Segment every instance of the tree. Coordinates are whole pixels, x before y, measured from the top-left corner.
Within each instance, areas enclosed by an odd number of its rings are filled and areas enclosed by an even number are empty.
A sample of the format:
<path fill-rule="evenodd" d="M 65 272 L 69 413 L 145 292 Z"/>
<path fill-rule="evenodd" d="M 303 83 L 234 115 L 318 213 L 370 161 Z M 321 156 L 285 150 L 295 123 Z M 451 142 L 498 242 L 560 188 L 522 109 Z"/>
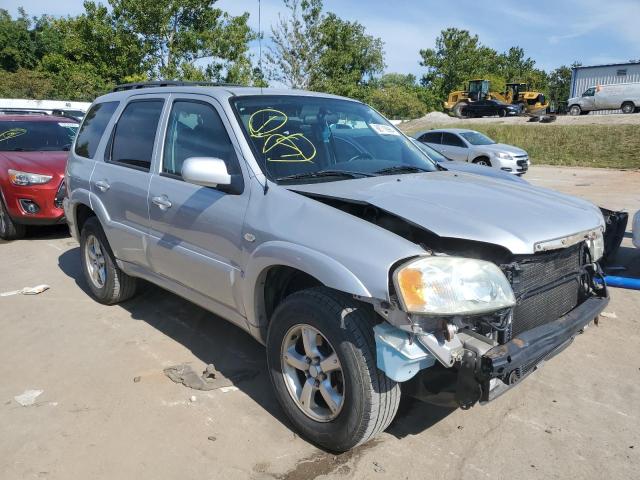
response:
<path fill-rule="evenodd" d="M 142 39 L 145 63 L 150 77 L 155 78 L 186 79 L 211 79 L 219 81 L 235 81 L 248 79 L 251 75 L 251 65 L 248 56 L 248 43 L 254 36 L 247 23 L 248 13 L 234 17 L 213 6 L 218 0 L 108 0 L 113 10 L 114 21 L 135 36 Z M 198 60 L 207 61 L 206 65 L 202 67 L 195 65 Z"/>
<path fill-rule="evenodd" d="M 428 110 L 427 105 L 421 100 L 416 92 L 397 85 L 391 85 L 389 86 L 372 89 L 366 101 L 387 117 L 394 119 L 411 119 L 423 116 Z"/>
<path fill-rule="evenodd" d="M 299 88 L 304 89 L 309 88 L 311 73 L 318 61 L 320 46 L 318 40 L 318 28 L 322 18 L 322 0 L 284 0 L 284 6 L 289 12 L 288 18 L 278 14 L 278 22 L 271 29 L 271 38 L 273 45 L 265 56 L 267 67 L 267 74 L 268 78 L 282 83 L 291 88 Z"/>
<path fill-rule="evenodd" d="M 312 70 L 309 85 L 311 89 L 363 99 L 366 95 L 367 84 L 385 68 L 384 59 L 383 44 L 381 40 L 365 33 L 365 27 L 357 22 L 344 21 L 332 13 L 328 13 L 318 27 L 318 39 L 320 51 L 317 63 Z"/>
<path fill-rule="evenodd" d="M 422 79 L 422 84 L 433 91 L 436 96 L 443 99 L 452 91 L 462 88 L 465 82 L 471 79 L 485 76 L 494 69 L 497 61 L 497 52 L 492 49 L 481 44 L 477 35 L 471 35 L 468 31 L 455 28 L 446 28 L 436 40 L 435 48 L 420 50 L 421 61 L 420 65 L 427 67 L 427 72 Z"/>
<path fill-rule="evenodd" d="M 24 10 L 20 7 L 18 19 L 13 20 L 8 11 L 4 9 L 0 9 L 0 69 L 8 71 L 15 72 L 20 68 L 32 68 L 36 65 L 37 61 L 34 49 L 34 44 L 31 38 L 30 31 L 31 23 Z"/>
<path fill-rule="evenodd" d="M 549 100 L 557 103 L 560 102 L 564 102 L 569 98 L 572 70 L 569 66 L 562 66 L 549 73 L 547 83 L 548 81 L 548 94 Z"/>

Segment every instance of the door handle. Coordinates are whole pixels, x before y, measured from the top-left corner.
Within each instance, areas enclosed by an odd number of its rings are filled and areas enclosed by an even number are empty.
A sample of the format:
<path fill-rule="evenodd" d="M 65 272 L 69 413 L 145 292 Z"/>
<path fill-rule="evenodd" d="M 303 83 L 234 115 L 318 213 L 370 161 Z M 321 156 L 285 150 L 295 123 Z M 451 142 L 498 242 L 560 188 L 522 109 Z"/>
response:
<path fill-rule="evenodd" d="M 103 180 L 101 181 L 97 181 L 96 180 L 95 185 L 100 191 L 105 192 L 108 190 L 109 190 L 110 186 L 108 182 Z"/>
<path fill-rule="evenodd" d="M 162 210 L 166 210 L 170 208 L 171 208 L 172 204 L 170 200 L 164 195 L 160 196 L 152 197 L 152 202 L 156 205 Z"/>

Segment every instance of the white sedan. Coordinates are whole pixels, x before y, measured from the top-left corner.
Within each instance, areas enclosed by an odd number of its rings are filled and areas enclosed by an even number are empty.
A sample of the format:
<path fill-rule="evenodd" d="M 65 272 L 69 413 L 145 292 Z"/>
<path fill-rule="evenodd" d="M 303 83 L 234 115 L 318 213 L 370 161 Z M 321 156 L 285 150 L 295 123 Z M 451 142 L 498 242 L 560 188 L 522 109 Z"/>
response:
<path fill-rule="evenodd" d="M 452 128 L 450 129 L 440 129 L 423 132 L 415 136 L 417 140 L 428 145 L 450 159 L 460 161 L 464 161 L 480 165 L 493 167 L 509 173 L 520 175 L 525 174 L 530 165 L 529 157 L 526 151 L 514 146 L 498 143 L 481 133 L 473 130 Z"/>

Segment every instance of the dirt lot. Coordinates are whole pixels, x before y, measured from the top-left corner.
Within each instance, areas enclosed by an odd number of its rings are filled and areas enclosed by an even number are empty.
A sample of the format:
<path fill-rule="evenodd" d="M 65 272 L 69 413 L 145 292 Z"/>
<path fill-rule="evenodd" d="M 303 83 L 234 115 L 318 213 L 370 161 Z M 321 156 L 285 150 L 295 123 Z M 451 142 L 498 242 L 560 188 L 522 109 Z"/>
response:
<path fill-rule="evenodd" d="M 457 479 L 570 479 L 637 479 L 640 463 L 640 361 L 638 356 L 640 292 L 612 288 L 612 301 L 599 327 L 589 328 L 573 345 L 513 390 L 486 407 L 452 411 L 413 402 L 405 403 L 395 422 L 377 441 L 338 457 L 322 452 L 297 437 L 291 430 L 272 393 L 266 373 L 263 348 L 240 330 L 167 292 L 148 285 L 138 297 L 121 306 L 105 307 L 90 300 L 81 276 L 78 245 L 60 229 L 34 232 L 29 239 L 0 245 L 0 293 L 47 282 L 52 289 L 37 296 L 1 296 L 0 335 L 0 478 L 5 480 L 31 478 L 60 479 L 205 479 L 209 478 L 304 479 L 325 475 L 330 478 Z M 533 167 L 527 176 L 531 182 L 588 198 L 610 208 L 640 209 L 639 172 Z M 212 362 L 224 374 L 242 371 L 247 378 L 234 388 L 202 393 L 173 383 L 163 375 L 164 367 L 188 361 L 199 369 Z M 627 237 L 617 263 L 628 265 L 631 273 L 640 274 L 640 252 L 631 248 Z M 30 389 L 44 390 L 31 407 L 19 406 L 14 397 Z"/>
<path fill-rule="evenodd" d="M 401 123 L 402 129 L 406 131 L 414 131 L 425 130 L 436 126 L 439 128 L 446 124 L 452 128 L 466 128 L 465 124 L 512 125 L 523 125 L 536 126 L 541 124 L 529 121 L 529 117 L 525 116 L 498 118 L 500 117 L 491 117 L 467 119 L 460 119 L 441 112 L 432 112 L 421 118 Z M 587 115 L 579 116 L 562 115 L 556 116 L 555 122 L 546 125 L 640 125 L 640 114 L 602 114 L 594 112 Z"/>

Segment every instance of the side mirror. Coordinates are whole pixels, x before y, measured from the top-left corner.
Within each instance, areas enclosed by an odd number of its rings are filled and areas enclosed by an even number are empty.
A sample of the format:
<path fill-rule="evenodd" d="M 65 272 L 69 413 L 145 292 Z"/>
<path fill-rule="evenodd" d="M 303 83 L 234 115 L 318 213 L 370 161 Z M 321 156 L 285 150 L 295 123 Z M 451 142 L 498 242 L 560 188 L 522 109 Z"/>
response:
<path fill-rule="evenodd" d="M 189 183 L 207 187 L 216 187 L 231 184 L 231 176 L 228 172 L 224 161 L 218 158 L 208 157 L 190 157 L 184 161 L 181 172 L 183 180 Z"/>

